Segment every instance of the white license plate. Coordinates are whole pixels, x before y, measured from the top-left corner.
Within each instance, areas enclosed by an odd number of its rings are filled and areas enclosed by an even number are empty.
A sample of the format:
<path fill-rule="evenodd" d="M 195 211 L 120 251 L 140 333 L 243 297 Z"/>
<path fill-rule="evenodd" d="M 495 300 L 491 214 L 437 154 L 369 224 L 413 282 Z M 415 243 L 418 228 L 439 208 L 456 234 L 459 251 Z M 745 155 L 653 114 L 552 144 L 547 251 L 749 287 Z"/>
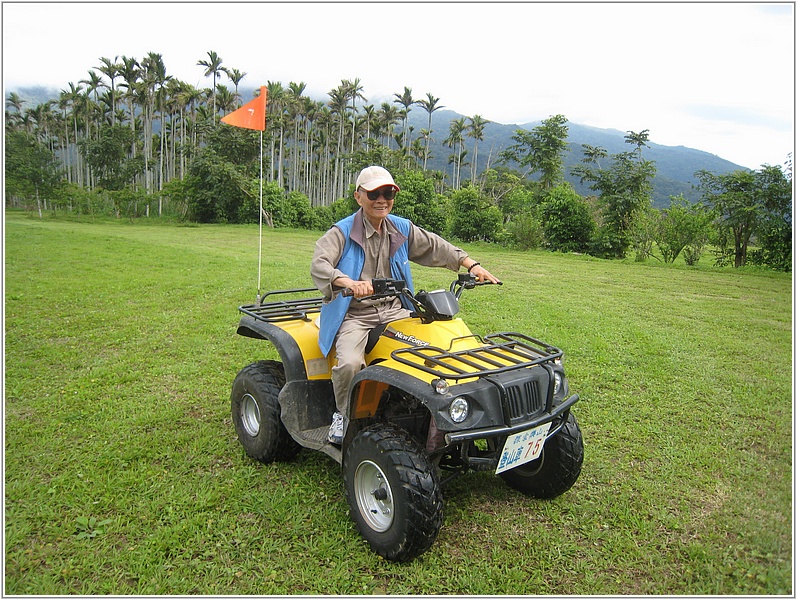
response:
<path fill-rule="evenodd" d="M 519 466 L 538 458 L 542 451 L 547 435 L 552 423 L 550 422 L 532 429 L 520 432 L 509 436 L 506 441 L 495 474 L 499 473 Z"/>

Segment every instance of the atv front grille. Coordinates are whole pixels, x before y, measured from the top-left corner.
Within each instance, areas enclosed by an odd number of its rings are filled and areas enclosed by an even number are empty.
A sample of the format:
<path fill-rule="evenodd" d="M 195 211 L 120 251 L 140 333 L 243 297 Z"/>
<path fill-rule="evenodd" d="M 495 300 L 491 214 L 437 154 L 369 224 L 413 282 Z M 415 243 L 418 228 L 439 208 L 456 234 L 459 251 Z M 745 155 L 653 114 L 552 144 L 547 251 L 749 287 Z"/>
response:
<path fill-rule="evenodd" d="M 319 297 L 284 300 L 272 300 L 264 302 L 269 297 L 281 294 L 290 294 L 314 292 L 319 293 L 316 288 L 295 289 L 274 291 L 264 294 L 260 304 L 247 305 L 239 307 L 239 311 L 253 317 L 258 320 L 272 323 L 300 319 L 309 320 L 308 313 L 320 313 L 323 298 Z"/>
<path fill-rule="evenodd" d="M 560 358 L 563 352 L 559 349 L 523 334 L 512 332 L 506 332 L 485 336 L 482 345 L 475 348 L 457 351 L 445 350 L 432 346 L 402 348 L 392 352 L 391 356 L 396 361 L 440 378 L 457 381 L 463 379 L 488 376 L 540 364 Z"/>
<path fill-rule="evenodd" d="M 520 421 L 526 421 L 535 416 L 543 410 L 543 400 L 539 391 L 539 382 L 535 380 L 526 381 L 519 385 L 510 386 L 506 388 L 508 409 L 511 422 Z"/>

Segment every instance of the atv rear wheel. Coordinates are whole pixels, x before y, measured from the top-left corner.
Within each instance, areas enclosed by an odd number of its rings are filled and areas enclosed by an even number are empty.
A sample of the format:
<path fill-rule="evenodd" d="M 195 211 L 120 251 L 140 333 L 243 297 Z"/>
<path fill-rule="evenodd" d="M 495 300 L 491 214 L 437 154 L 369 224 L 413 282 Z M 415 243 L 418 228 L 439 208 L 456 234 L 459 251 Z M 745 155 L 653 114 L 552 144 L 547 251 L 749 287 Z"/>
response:
<path fill-rule="evenodd" d="M 347 449 L 343 464 L 344 483 L 352 518 L 361 534 L 376 553 L 391 561 L 401 562 L 410 560 L 426 552 L 436 539 L 442 524 L 442 495 L 436 469 L 426 453 L 408 433 L 389 425 L 377 424 L 359 432 Z"/>
<path fill-rule="evenodd" d="M 554 498 L 569 490 L 579 477 L 582 467 L 584 451 L 582 434 L 574 414 L 570 413 L 565 423 L 557 433 L 545 442 L 542 453 L 538 459 L 510 470 L 502 472 L 498 475 L 510 486 L 523 493 L 536 498 L 547 499 Z"/>
<path fill-rule="evenodd" d="M 281 363 L 274 361 L 259 361 L 249 365 L 240 371 L 233 383 L 231 395 L 231 403 L 232 419 L 240 442 L 250 457 L 264 463 L 269 463 L 275 460 L 286 460 L 295 456 L 301 448 L 291 437 L 285 428 L 280 418 L 279 393 L 285 382 L 284 370 Z"/>

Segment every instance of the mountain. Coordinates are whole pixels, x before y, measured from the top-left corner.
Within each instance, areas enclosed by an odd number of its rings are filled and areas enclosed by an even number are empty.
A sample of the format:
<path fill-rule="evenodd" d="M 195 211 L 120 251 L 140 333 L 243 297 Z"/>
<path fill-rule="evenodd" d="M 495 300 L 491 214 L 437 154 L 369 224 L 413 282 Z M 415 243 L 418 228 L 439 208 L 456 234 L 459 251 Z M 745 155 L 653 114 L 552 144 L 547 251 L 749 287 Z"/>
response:
<path fill-rule="evenodd" d="M 682 146 L 667 146 L 651 142 L 643 150 L 643 157 L 655 162 L 657 171 L 653 184 L 653 205 L 659 208 L 669 206 L 670 197 L 682 194 L 693 202 L 699 200 L 699 195 L 693 186 L 699 183 L 693 174 L 700 170 L 721 173 L 747 169 L 710 153 Z M 580 163 L 583 156 L 582 144 L 603 147 L 610 155 L 632 150 L 631 146 L 624 141 L 625 132 L 613 129 L 602 129 L 568 122 L 568 151 L 564 154 L 565 177 L 579 194 L 586 196 L 595 193 L 569 174 L 572 167 Z M 511 137 L 518 129 L 530 130 L 539 125 L 540 121 L 516 125 L 489 123 L 484 127 L 484 140 L 478 143 L 479 171 L 486 167 L 489 159 L 492 167 L 496 165 L 500 152 L 513 144 Z M 448 166 L 448 158 L 453 151 L 441 143 L 448 135 L 450 122 L 464 116 L 449 110 L 438 110 L 433 113 L 432 130 L 431 158 L 426 167 L 436 170 L 452 169 Z M 411 135 L 415 137 L 428 126 L 428 113 L 419 108 L 412 108 L 408 123 L 414 128 Z M 472 155 L 473 140 L 466 137 L 466 146 Z M 468 166 L 462 177 L 470 172 Z"/>

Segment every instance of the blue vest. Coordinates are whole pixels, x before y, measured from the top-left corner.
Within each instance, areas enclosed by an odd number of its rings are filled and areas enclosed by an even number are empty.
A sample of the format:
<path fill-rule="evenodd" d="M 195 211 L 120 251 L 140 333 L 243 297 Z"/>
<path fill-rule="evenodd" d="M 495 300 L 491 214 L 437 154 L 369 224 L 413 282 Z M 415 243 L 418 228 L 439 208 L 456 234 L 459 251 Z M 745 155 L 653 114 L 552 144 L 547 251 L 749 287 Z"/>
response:
<path fill-rule="evenodd" d="M 363 217 L 362 210 L 336 223 L 346 240 L 342 254 L 336 267 L 352 280 L 359 280 L 365 262 Z M 389 253 L 392 278 L 404 280 L 407 288 L 414 291 L 408 256 L 408 239 L 411 223 L 408 219 L 388 214 L 388 218 L 401 235 L 392 235 Z M 327 356 L 333 345 L 336 336 L 353 298 L 338 293 L 333 300 L 322 305 L 318 343 L 323 355 Z M 412 304 L 402 296 L 401 301 L 405 308 L 412 310 Z"/>

